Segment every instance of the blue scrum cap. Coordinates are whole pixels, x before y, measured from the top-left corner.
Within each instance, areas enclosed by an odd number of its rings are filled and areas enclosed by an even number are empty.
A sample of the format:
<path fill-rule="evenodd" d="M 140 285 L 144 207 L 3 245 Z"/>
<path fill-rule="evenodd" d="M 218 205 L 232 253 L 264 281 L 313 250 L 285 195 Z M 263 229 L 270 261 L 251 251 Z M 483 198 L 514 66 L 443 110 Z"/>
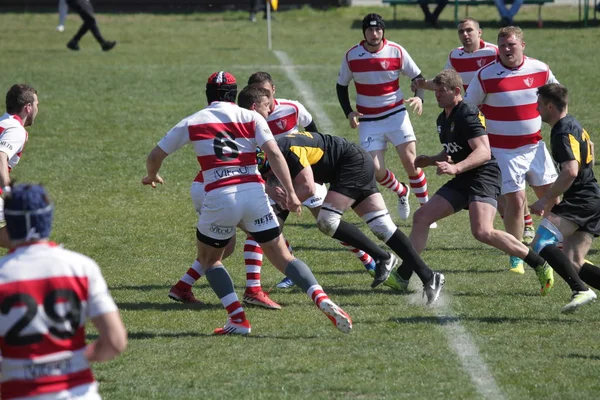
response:
<path fill-rule="evenodd" d="M 52 229 L 53 207 L 43 186 L 32 184 L 20 184 L 13 187 L 10 193 L 5 199 L 4 212 L 8 231 L 11 241 L 31 241 L 49 238 Z"/>

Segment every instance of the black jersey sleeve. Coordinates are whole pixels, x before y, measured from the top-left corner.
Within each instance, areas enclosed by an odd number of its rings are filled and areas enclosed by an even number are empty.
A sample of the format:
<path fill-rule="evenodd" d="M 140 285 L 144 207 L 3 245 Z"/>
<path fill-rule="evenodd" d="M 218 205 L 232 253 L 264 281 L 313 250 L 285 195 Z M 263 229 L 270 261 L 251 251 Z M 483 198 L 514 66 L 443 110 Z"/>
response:
<path fill-rule="evenodd" d="M 465 133 L 467 140 L 488 134 L 485 132 L 484 118 L 477 107 L 464 104 L 468 107 L 462 107 L 459 114 L 456 119 L 457 128 L 461 131 Z"/>
<path fill-rule="evenodd" d="M 581 164 L 580 150 L 579 143 L 574 137 L 565 132 L 556 133 L 554 131 L 551 138 L 551 148 L 552 154 L 558 164 L 569 161 L 576 160 Z"/>

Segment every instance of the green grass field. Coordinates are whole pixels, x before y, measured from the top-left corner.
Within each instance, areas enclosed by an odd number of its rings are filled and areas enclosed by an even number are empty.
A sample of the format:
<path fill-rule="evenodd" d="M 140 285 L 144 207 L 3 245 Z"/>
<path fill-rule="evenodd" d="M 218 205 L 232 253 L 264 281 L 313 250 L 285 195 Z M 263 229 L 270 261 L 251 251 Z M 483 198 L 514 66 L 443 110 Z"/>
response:
<path fill-rule="evenodd" d="M 161 170 L 166 184 L 155 190 L 141 186 L 147 154 L 170 127 L 205 105 L 204 82 L 213 71 L 227 69 L 242 83 L 256 70 L 268 70 L 276 81 L 278 97 L 303 101 L 322 130 L 356 140 L 338 105 L 334 87 L 344 51 L 361 39 L 360 19 L 372 9 L 354 8 L 327 11 L 301 10 L 278 13 L 273 26 L 273 46 L 279 53 L 268 51 L 265 23 L 249 24 L 246 13 L 166 15 L 99 15 L 99 23 L 105 37 L 120 41 L 115 50 L 104 54 L 89 35 L 82 41 L 80 53 L 70 52 L 64 46 L 81 24 L 77 16 L 70 15 L 65 33 L 57 33 L 55 14 L 0 14 L 0 88 L 5 92 L 12 83 L 28 82 L 39 90 L 40 110 L 22 161 L 11 176 L 22 182 L 44 182 L 57 205 L 53 239 L 94 258 L 101 266 L 129 332 L 129 348 L 115 361 L 94 366 L 105 399 L 247 398 L 252 399 L 541 399 L 592 399 L 600 397 L 600 319 L 597 305 L 588 306 L 575 315 L 563 316 L 559 311 L 569 298 L 568 286 L 559 280 L 549 297 L 539 297 L 536 275 L 530 270 L 522 277 L 507 272 L 509 257 L 472 239 L 465 212 L 438 223 L 423 257 L 433 268 L 444 272 L 448 283 L 437 307 L 426 307 L 417 286 L 414 294 L 398 295 L 385 288 L 370 290 L 371 279 L 351 254 L 317 231 L 308 211 L 299 218 L 291 217 L 285 231 L 298 257 L 307 262 L 328 294 L 354 318 L 354 332 L 342 336 L 298 289 L 271 294 L 285 308 L 280 311 L 246 308 L 254 332 L 248 337 L 212 337 L 212 330 L 225 322 L 225 313 L 204 279 L 198 283 L 194 292 L 209 305 L 200 309 L 171 302 L 166 294 L 195 258 L 195 215 L 189 196 L 189 185 L 198 170 L 192 149 L 185 149 L 169 157 Z M 600 143 L 600 86 L 597 73 L 598 28 L 579 28 L 576 7 L 544 7 L 545 29 L 536 29 L 537 8 L 525 8 L 518 16 L 526 35 L 526 53 L 549 64 L 559 80 L 571 90 L 570 111 L 582 122 L 596 143 Z M 442 15 L 444 30 L 423 29 L 418 7 L 400 7 L 398 22 L 390 23 L 385 36 L 403 45 L 429 78 L 442 68 L 449 51 L 458 45 L 450 8 Z M 439 152 L 434 120 L 439 112 L 432 94 L 428 92 L 422 117 L 412 116 L 421 155 Z M 497 12 L 491 7 L 471 8 L 470 15 L 481 20 L 485 39 L 495 43 Z M 245 277 L 239 234 L 237 252 L 225 262 L 241 295 Z M 282 276 L 265 262 L 263 287 L 271 288 Z M 431 195 L 447 180 L 428 169 L 429 190 Z M 387 162 L 400 178 L 406 179 L 397 157 L 390 151 Z M 588 259 L 600 263 L 597 241 Z M 391 8 L 374 9 L 391 21 Z M 386 198 L 395 217 L 394 197 L 386 192 Z M 291 65 L 282 65 L 277 55 L 289 57 Z M 408 235 L 411 223 L 399 224 Z"/>

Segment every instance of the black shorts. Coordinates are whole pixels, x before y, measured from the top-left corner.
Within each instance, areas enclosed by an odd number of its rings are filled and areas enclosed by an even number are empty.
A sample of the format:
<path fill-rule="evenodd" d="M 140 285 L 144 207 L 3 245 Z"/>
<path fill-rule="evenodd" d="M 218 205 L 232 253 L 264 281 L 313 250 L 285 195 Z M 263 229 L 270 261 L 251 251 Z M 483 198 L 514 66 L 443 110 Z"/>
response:
<path fill-rule="evenodd" d="M 563 198 L 563 200 L 552 208 L 551 212 L 556 215 L 575 223 L 580 227 L 578 231 L 591 234 L 595 237 L 600 236 L 600 197 L 593 196 L 595 197 L 571 197 Z"/>
<path fill-rule="evenodd" d="M 335 167 L 334 176 L 330 183 L 329 191 L 337 192 L 355 200 L 354 207 L 373 194 L 378 193 L 377 183 L 376 183 L 374 166 L 372 157 L 365 150 L 352 142 Z"/>
<path fill-rule="evenodd" d="M 455 212 L 468 208 L 470 202 L 481 202 L 489 204 L 497 208 L 497 200 L 501 192 L 501 183 L 500 170 L 497 164 L 490 164 L 481 166 L 475 169 L 459 175 L 446 183 L 435 193 L 447 200 L 453 207 Z"/>

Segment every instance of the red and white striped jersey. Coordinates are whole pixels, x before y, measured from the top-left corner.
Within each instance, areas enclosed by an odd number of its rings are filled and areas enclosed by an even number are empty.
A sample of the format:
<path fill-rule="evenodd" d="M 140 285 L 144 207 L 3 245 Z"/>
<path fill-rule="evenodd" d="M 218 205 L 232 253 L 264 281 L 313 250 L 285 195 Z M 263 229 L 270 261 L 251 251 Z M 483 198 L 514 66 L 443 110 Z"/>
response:
<path fill-rule="evenodd" d="M 267 122 L 274 136 L 290 133 L 298 132 L 300 126 L 305 127 L 309 125 L 312 121 L 312 116 L 300 102 L 291 100 L 281 99 L 274 99 L 275 105 L 273 112 L 270 113 L 267 118 Z"/>
<path fill-rule="evenodd" d="M 470 82 L 476 74 L 479 69 L 497 60 L 498 53 L 498 49 L 496 45 L 480 40 L 479 48 L 472 53 L 465 51 L 464 47 L 458 47 L 450 52 L 444 69 L 453 69 L 458 72 L 463 82 L 463 88 L 466 91 Z"/>
<path fill-rule="evenodd" d="M 28 139 L 28 134 L 23 125 L 22 121 L 19 116 L 6 113 L 0 117 L 0 151 L 6 153 L 8 157 L 8 163 L 9 171 L 19 162 L 25 145 Z"/>
<path fill-rule="evenodd" d="M 343 58 L 337 83 L 343 86 L 348 86 L 351 80 L 354 80 L 357 94 L 356 103 L 357 111 L 370 118 L 382 117 L 404 108 L 403 93 L 399 85 L 400 74 L 404 75 L 411 79 L 417 77 L 421 72 L 406 50 L 401 46 L 384 38 L 384 45 L 380 51 L 372 53 L 365 49 L 363 41 L 349 50 Z"/>
<path fill-rule="evenodd" d="M 83 353 L 86 345 L 84 323 L 88 320 L 117 310 L 98 265 L 88 257 L 68 250 L 50 242 L 18 247 L 0 260 L 0 349 L 2 356 L 0 387 L 2 399 L 25 398 L 46 395 L 54 395 L 58 398 L 70 398 L 69 393 L 80 392 L 88 386 L 91 392 L 96 390 L 96 384 L 88 362 Z"/>
<path fill-rule="evenodd" d="M 465 102 L 479 106 L 486 120 L 486 127 L 491 147 L 503 149 L 515 149 L 524 145 L 535 144 L 542 139 L 541 132 L 542 121 L 537 109 L 537 88 L 545 84 L 558 82 L 548 66 L 544 63 L 532 58 L 525 57 L 523 63 L 517 68 L 507 68 L 499 60 L 479 70 L 475 78 L 471 81 L 465 97 Z"/>
<path fill-rule="evenodd" d="M 233 103 L 219 101 L 211 103 L 208 107 L 192 115 L 185 118 L 168 132 L 157 145 L 169 155 L 189 143 L 193 145 L 207 191 L 226 186 L 231 186 L 233 190 L 236 185 L 253 182 L 264 183 L 256 165 L 256 146 L 262 146 L 266 141 L 274 139 L 266 121 L 261 115 L 254 111 L 242 108 Z"/>

